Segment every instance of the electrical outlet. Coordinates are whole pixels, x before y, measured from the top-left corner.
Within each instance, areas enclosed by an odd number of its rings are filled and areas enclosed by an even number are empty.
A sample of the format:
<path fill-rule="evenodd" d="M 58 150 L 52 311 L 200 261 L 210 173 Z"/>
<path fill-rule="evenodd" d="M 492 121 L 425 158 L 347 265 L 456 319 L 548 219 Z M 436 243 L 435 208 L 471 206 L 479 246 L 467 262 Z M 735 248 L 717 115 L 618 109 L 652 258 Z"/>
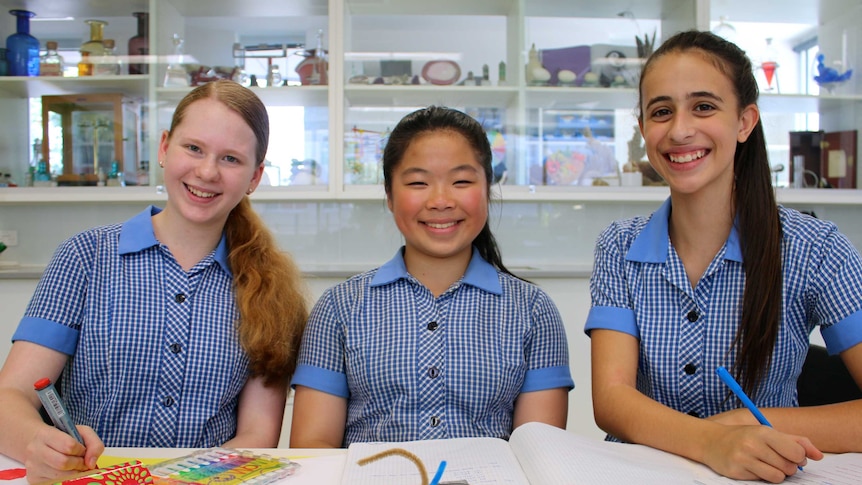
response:
<path fill-rule="evenodd" d="M 0 230 L 0 240 L 9 247 L 18 246 L 18 234 L 17 230 Z"/>

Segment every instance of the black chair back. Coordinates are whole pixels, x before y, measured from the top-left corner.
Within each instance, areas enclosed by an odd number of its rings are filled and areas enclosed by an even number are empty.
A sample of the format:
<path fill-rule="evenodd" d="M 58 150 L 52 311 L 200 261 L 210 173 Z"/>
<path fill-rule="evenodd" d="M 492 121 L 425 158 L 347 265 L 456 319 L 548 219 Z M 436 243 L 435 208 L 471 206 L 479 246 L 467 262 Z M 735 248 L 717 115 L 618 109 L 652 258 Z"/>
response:
<path fill-rule="evenodd" d="M 825 347 L 819 345 L 811 344 L 797 384 L 799 406 L 811 406 L 835 403 L 858 399 L 862 399 L 862 393 L 841 359 L 839 355 L 829 355 Z"/>

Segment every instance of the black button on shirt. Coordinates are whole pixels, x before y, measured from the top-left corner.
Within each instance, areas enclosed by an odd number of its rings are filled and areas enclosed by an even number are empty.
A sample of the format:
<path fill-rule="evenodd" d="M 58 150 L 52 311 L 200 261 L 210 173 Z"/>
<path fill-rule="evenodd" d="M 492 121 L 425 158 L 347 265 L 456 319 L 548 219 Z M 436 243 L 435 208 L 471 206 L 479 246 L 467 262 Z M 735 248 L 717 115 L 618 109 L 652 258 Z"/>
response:
<path fill-rule="evenodd" d="M 428 375 L 431 379 L 436 378 L 440 375 L 440 371 L 435 367 L 430 367 L 428 370 Z"/>
<path fill-rule="evenodd" d="M 697 368 L 696 367 L 696 366 L 690 363 L 685 365 L 683 370 L 686 374 L 691 375 L 695 373 Z"/>
<path fill-rule="evenodd" d="M 691 310 L 686 316 L 687 319 L 691 322 L 695 322 L 697 321 L 699 317 L 698 313 L 694 310 Z"/>
<path fill-rule="evenodd" d="M 175 295 L 175 302 L 179 303 L 183 303 L 186 299 L 186 297 L 184 294 L 180 293 L 179 293 Z"/>
<path fill-rule="evenodd" d="M 173 405 L 174 401 L 172 397 L 168 396 L 163 400 L 163 404 L 165 407 L 169 407 Z"/>
<path fill-rule="evenodd" d="M 440 418 L 436 416 L 432 416 L 430 419 L 430 425 L 433 427 L 437 427 L 441 422 Z"/>
<path fill-rule="evenodd" d="M 430 331 L 432 331 L 436 330 L 439 326 L 440 325 L 436 322 L 432 322 L 434 321 L 427 323 L 427 329 Z"/>
<path fill-rule="evenodd" d="M 177 343 L 174 343 L 169 346 L 170 351 L 175 354 L 177 354 L 181 352 L 182 348 L 181 344 Z"/>
<path fill-rule="evenodd" d="M 700 416 L 700 414 L 696 411 L 691 411 L 687 413 L 688 415 L 699 418 Z"/>

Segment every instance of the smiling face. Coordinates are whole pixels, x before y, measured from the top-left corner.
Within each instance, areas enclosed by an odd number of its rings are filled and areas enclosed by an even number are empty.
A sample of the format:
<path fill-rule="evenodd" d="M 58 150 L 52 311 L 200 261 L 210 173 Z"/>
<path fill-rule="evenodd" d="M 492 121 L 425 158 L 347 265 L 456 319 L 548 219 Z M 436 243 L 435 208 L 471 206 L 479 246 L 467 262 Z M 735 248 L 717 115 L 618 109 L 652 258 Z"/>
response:
<path fill-rule="evenodd" d="M 393 170 L 391 188 L 387 200 L 397 226 L 405 239 L 405 262 L 409 270 L 413 262 L 456 258 L 462 260 L 466 266 L 472 252 L 472 243 L 484 226 L 488 217 L 488 186 L 483 168 L 477 159 L 476 153 L 464 136 L 454 131 L 445 129 L 423 133 L 415 137 L 409 144 L 400 162 Z"/>
<path fill-rule="evenodd" d="M 168 193 L 167 211 L 177 214 L 185 221 L 204 226 L 222 227 L 231 211 L 250 190 L 254 190 L 262 177 L 263 166 L 256 163 L 257 142 L 253 131 L 241 116 L 217 100 L 209 97 L 192 102 L 187 108 L 180 123 L 169 133 L 163 133 L 159 149 L 159 159 L 164 162 L 165 187 Z"/>
<path fill-rule="evenodd" d="M 755 104 L 740 108 L 731 80 L 700 50 L 687 50 L 667 53 L 651 63 L 641 82 L 642 118 L 640 125 L 650 163 L 669 185 L 673 194 L 692 194 L 707 190 L 716 190 L 725 195 L 733 187 L 734 173 L 734 160 L 737 144 L 746 140 L 759 119 L 759 113 Z"/>

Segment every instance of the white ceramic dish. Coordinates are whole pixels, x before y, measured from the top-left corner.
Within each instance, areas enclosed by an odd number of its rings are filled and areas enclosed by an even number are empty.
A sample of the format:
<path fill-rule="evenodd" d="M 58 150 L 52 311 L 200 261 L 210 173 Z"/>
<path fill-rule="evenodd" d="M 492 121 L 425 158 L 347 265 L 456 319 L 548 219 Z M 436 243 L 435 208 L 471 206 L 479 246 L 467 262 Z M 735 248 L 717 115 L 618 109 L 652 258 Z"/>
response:
<path fill-rule="evenodd" d="M 428 82 L 435 85 L 452 85 L 460 79 L 461 71 L 460 67 L 456 62 L 449 60 L 435 60 L 427 62 L 423 67 L 422 72 L 422 78 Z"/>

